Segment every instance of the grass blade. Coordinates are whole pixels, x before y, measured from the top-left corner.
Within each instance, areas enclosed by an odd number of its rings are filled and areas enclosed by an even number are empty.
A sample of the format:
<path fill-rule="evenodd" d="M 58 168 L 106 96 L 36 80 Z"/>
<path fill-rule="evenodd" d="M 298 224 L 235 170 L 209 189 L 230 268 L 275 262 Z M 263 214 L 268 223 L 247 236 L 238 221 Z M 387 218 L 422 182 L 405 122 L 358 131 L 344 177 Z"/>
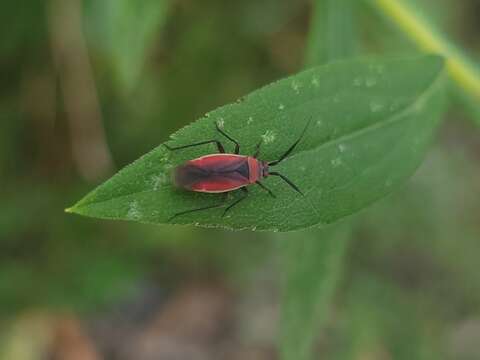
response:
<path fill-rule="evenodd" d="M 314 66 L 330 62 L 339 59 L 351 57 L 355 52 L 356 48 L 355 21 L 355 2 L 351 0 L 316 0 L 314 4 L 311 28 L 309 34 L 305 59 L 305 66 Z"/>
<path fill-rule="evenodd" d="M 284 265 L 285 279 L 281 310 L 280 339 L 280 346 L 281 360 L 306 360 L 310 358 L 314 342 L 320 326 L 327 320 L 328 311 L 340 277 L 346 246 L 351 233 L 347 226 L 338 227 L 313 231 L 306 231 L 281 237 L 280 242 L 281 251 L 284 257 Z"/>

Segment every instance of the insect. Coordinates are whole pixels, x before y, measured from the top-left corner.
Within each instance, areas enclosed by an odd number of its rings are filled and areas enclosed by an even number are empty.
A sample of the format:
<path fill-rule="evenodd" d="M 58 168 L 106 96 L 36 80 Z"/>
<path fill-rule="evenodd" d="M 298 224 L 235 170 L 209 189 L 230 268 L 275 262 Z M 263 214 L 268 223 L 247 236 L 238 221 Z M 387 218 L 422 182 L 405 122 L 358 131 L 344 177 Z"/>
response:
<path fill-rule="evenodd" d="M 309 121 L 298 139 L 277 160 L 269 162 L 260 160 L 258 158 L 262 141 L 257 144 L 254 156 L 240 155 L 240 144 L 224 131 L 215 122 L 216 130 L 235 145 L 234 153 L 226 153 L 225 148 L 219 140 L 209 140 L 181 146 L 174 147 L 164 144 L 167 149 L 174 151 L 209 144 L 216 144 L 219 153 L 207 155 L 191 160 L 175 168 L 173 172 L 173 182 L 176 187 L 190 191 L 208 193 L 222 193 L 226 195 L 230 192 L 239 189 L 243 195 L 225 208 L 222 217 L 226 215 L 232 208 L 248 197 L 248 185 L 256 184 L 275 198 L 275 194 L 260 181 L 269 176 L 278 176 L 302 196 L 302 191 L 284 175 L 270 169 L 284 160 L 295 148 L 304 136 L 309 125 Z M 224 201 L 218 204 L 183 211 L 173 215 L 170 220 L 178 216 L 194 212 L 225 206 L 227 196 L 224 196 Z"/>

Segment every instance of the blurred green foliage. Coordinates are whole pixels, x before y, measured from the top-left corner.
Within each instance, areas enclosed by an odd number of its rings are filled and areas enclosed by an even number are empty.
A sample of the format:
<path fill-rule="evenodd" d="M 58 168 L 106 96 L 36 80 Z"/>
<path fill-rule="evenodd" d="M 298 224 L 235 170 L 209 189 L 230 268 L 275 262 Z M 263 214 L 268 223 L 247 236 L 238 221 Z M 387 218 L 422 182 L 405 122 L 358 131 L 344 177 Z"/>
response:
<path fill-rule="evenodd" d="M 70 124 L 59 86 L 59 73 L 52 54 L 50 17 L 55 8 L 43 0 L 6 0 L 1 3 L 0 20 L 0 172 L 2 208 L 0 215 L 0 311 L 3 321 L 32 308 L 55 310 L 72 309 L 89 313 L 105 307 L 134 290 L 139 281 L 155 281 L 168 291 L 194 278 L 225 277 L 233 287 L 241 288 L 255 277 L 257 266 L 270 256 L 276 236 L 179 227 L 155 227 L 94 221 L 65 215 L 63 210 L 95 185 L 82 179 L 72 160 Z M 479 321 L 480 295 L 478 264 L 480 206 L 477 196 L 480 179 L 478 130 L 460 119 L 465 115 L 453 108 L 434 150 L 411 182 L 400 192 L 365 211 L 354 222 L 340 285 L 318 346 L 325 358 L 340 359 L 478 359 L 478 333 L 468 331 L 467 323 Z M 115 2 L 89 1 L 83 7 L 84 30 L 108 143 L 118 168 L 129 163 L 167 138 L 170 133 L 208 111 L 282 76 L 298 71 L 302 63 L 310 7 L 306 1 L 232 1 L 214 0 L 154 2 L 162 7 L 147 11 L 149 20 L 141 28 L 133 11 L 121 16 Z M 436 23 L 473 54 L 479 51 L 478 5 L 476 1 L 424 1 Z M 359 6 L 358 13 L 362 53 L 404 53 L 414 48 L 400 33 L 367 6 Z M 130 34 L 136 43 L 129 55 L 129 47 L 121 48 Z M 115 11 L 93 9 L 112 6 Z"/>
<path fill-rule="evenodd" d="M 92 48 L 102 52 L 105 57 L 110 60 L 108 65 L 115 71 L 112 76 L 119 79 L 113 85 L 120 90 L 124 90 L 128 94 L 137 83 L 144 69 L 144 63 L 149 57 L 149 52 L 158 40 L 157 36 L 161 31 L 166 18 L 169 4 L 168 0 L 150 0 L 139 2 L 134 2 L 126 0 L 108 0 L 104 1 L 85 1 L 85 33 L 89 40 Z"/>

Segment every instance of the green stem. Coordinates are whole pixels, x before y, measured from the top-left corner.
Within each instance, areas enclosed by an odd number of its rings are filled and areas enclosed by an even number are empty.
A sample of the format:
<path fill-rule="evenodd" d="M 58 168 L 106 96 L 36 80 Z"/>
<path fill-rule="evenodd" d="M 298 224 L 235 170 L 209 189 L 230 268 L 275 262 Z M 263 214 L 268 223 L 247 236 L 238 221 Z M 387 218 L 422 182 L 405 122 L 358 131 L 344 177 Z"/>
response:
<path fill-rule="evenodd" d="M 285 360 L 309 360 L 312 356 L 312 350 L 319 328 L 324 324 L 328 317 L 331 303 L 341 277 L 343 262 L 350 235 L 350 229 L 347 223 L 324 230 L 306 231 L 293 234 L 287 234 L 278 238 L 281 242 L 281 250 L 284 262 L 285 280 L 282 301 L 280 332 L 280 359 Z M 330 62 L 333 60 L 350 56 L 354 52 L 355 34 L 353 30 L 353 5 L 356 0 L 315 0 L 314 5 L 310 34 L 308 38 L 305 59 L 305 66 L 312 66 Z"/>
<path fill-rule="evenodd" d="M 289 234 L 279 237 L 285 274 L 284 289 L 282 299 L 280 341 L 280 359 L 285 360 L 308 360 L 312 358 L 312 350 L 318 335 L 318 331 L 327 320 L 333 298 L 341 278 L 346 250 L 351 235 L 349 226 L 336 226 L 321 230 L 305 231 L 291 235 Z"/>
<path fill-rule="evenodd" d="M 387 16 L 420 48 L 426 51 L 438 53 L 446 57 L 447 61 L 447 68 L 453 80 L 468 94 L 480 99 L 480 73 L 460 51 L 434 30 L 432 26 L 416 15 L 413 10 L 400 0 L 371 0 L 379 10 Z"/>
<path fill-rule="evenodd" d="M 312 66 L 330 62 L 337 59 L 350 57 L 355 51 L 354 18 L 354 2 L 351 0 L 317 0 L 314 2 L 313 13 L 311 23 L 311 28 L 307 42 L 305 61 L 305 67 Z"/>

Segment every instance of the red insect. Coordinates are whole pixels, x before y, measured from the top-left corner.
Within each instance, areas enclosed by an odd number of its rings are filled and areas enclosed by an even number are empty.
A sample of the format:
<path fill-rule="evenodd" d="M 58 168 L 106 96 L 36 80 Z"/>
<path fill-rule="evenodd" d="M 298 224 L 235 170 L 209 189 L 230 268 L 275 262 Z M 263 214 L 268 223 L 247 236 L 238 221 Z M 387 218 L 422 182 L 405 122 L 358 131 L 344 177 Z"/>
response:
<path fill-rule="evenodd" d="M 224 147 L 219 140 L 209 140 L 182 146 L 174 147 L 164 144 L 166 148 L 172 151 L 213 143 L 217 146 L 219 153 L 207 155 L 188 161 L 174 169 L 173 181 L 176 186 L 190 191 L 209 193 L 225 193 L 239 189 L 245 194 L 228 206 L 224 211 L 222 217 L 230 210 L 248 196 L 247 185 L 257 184 L 275 198 L 274 193 L 263 184 L 260 180 L 271 175 L 279 177 L 295 190 L 302 195 L 301 190 L 285 176 L 275 171 L 270 171 L 270 167 L 277 165 L 291 153 L 304 136 L 309 124 L 308 123 L 300 136 L 278 160 L 268 162 L 257 159 L 260 151 L 261 140 L 257 146 L 254 156 L 239 155 L 240 149 L 239 143 L 222 130 L 217 123 L 215 123 L 217 131 L 235 144 L 234 154 L 226 153 Z M 173 215 L 170 220 L 180 215 L 224 206 L 226 198 L 219 204 L 184 211 Z"/>

